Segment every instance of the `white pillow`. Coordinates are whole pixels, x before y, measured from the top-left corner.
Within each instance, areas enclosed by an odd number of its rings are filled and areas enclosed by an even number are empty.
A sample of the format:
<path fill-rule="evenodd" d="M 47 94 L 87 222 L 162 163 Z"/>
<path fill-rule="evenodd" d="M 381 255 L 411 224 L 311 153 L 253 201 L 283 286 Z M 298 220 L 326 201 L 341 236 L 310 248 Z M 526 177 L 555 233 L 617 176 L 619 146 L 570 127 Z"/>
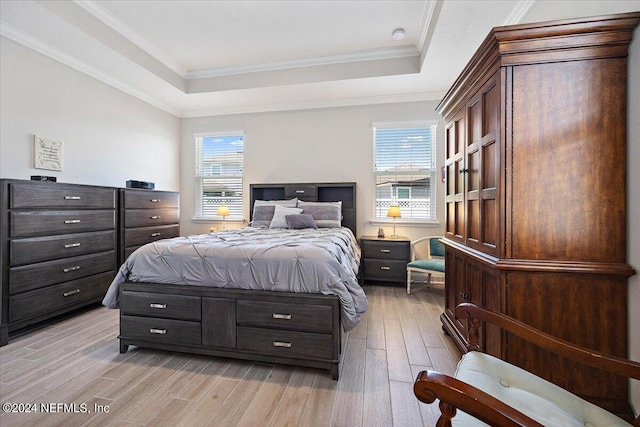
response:
<path fill-rule="evenodd" d="M 293 215 L 302 213 L 303 209 L 287 207 L 276 205 L 275 207 L 274 214 L 269 227 L 270 229 L 283 228 L 288 228 L 286 220 L 286 215 Z"/>

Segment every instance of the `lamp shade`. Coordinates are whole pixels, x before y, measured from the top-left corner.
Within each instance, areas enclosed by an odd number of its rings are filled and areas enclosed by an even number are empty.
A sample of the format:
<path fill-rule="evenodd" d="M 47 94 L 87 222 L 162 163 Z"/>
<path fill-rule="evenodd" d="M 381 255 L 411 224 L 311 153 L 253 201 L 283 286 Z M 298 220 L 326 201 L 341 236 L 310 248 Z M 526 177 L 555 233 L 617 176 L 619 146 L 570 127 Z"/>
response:
<path fill-rule="evenodd" d="M 229 215 L 230 214 L 229 209 L 227 206 L 220 206 L 217 211 L 217 215 L 219 216 L 223 216 L 224 217 Z"/>
<path fill-rule="evenodd" d="M 390 206 L 387 215 L 389 217 L 396 218 L 400 218 L 401 216 L 401 214 L 399 206 Z"/>

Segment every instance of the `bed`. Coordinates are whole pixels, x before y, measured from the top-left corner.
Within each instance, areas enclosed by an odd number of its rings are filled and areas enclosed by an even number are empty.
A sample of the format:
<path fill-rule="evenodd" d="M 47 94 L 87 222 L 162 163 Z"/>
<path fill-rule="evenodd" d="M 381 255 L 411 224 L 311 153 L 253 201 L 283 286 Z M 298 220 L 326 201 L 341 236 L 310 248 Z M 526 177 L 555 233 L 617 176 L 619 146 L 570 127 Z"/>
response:
<path fill-rule="evenodd" d="M 135 251 L 123 264 L 103 300 L 105 307 L 120 308 L 120 351 L 125 353 L 130 345 L 243 359 L 315 367 L 329 370 L 334 379 L 338 379 L 341 350 L 345 333 L 357 325 L 361 315 L 367 308 L 367 299 L 357 280 L 360 260 L 360 252 L 355 235 L 355 183 L 310 183 L 306 184 L 255 184 L 250 186 L 251 225 L 244 228 L 156 241 Z"/>

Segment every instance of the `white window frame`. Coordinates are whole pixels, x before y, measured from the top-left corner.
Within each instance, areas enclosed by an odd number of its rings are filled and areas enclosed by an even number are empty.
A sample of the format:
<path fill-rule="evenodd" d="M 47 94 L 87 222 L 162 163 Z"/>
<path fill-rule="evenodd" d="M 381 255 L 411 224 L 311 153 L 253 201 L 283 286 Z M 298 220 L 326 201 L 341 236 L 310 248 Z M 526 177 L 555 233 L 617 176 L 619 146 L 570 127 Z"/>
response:
<path fill-rule="evenodd" d="M 221 221 L 223 218 L 219 216 L 212 210 L 208 212 L 204 212 L 204 193 L 203 188 L 205 179 L 213 179 L 222 181 L 227 180 L 240 180 L 238 188 L 240 193 L 239 197 L 235 197 L 232 199 L 239 199 L 239 203 L 232 203 L 220 201 L 220 205 L 227 205 L 230 209 L 230 215 L 224 218 L 228 222 L 244 222 L 244 217 L 244 131 L 223 131 L 215 132 L 197 133 L 193 134 L 195 161 L 195 167 L 194 200 L 195 208 L 193 222 L 202 222 Z M 205 167 L 202 157 L 202 139 L 207 138 L 220 138 L 222 137 L 241 137 L 243 142 L 240 169 L 239 173 L 223 174 L 214 175 L 213 171 L 216 167 Z M 207 168 L 210 174 L 204 173 Z M 214 206 L 219 206 L 216 202 Z"/>
<path fill-rule="evenodd" d="M 372 123 L 373 172 L 373 198 L 371 225 L 387 225 L 394 222 L 393 218 L 388 218 L 385 213 L 378 213 L 379 209 L 376 208 L 378 202 L 377 187 L 378 177 L 387 173 L 376 171 L 376 129 L 382 129 L 401 128 L 424 127 L 432 127 L 432 141 L 430 149 L 431 160 L 428 172 L 430 183 L 430 206 L 431 216 L 422 218 L 398 218 L 394 221 L 403 225 L 428 226 L 434 226 L 438 225 L 437 219 L 438 207 L 437 201 L 438 187 L 439 183 L 436 162 L 437 128 L 437 121 L 433 120 L 427 121 L 386 122 Z M 393 198 L 398 201 L 397 188 L 393 193 Z M 395 172 L 396 175 L 402 175 L 402 173 Z M 410 197 L 412 197 L 412 192 L 410 188 Z M 410 176 L 412 172 L 405 173 Z"/>

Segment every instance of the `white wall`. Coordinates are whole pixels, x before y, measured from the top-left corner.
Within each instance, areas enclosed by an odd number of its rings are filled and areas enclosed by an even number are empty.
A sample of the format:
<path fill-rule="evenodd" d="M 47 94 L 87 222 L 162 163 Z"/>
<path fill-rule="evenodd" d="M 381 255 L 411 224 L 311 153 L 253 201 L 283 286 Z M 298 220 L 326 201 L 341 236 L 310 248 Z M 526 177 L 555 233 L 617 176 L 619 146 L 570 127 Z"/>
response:
<path fill-rule="evenodd" d="M 180 190 L 180 120 L 135 98 L 5 38 L 0 38 L 2 57 L 0 68 L 0 178 L 29 179 L 31 175 L 43 175 L 56 176 L 59 182 L 125 187 L 127 179 L 154 181 L 157 189 Z M 63 140 L 64 169 L 59 172 L 34 168 L 34 134 Z"/>
<path fill-rule="evenodd" d="M 371 225 L 374 193 L 372 123 L 440 119 L 435 111 L 436 101 L 296 111 L 183 119 L 182 126 L 182 152 L 181 225 L 183 234 L 193 234 L 207 231 L 210 226 L 219 226 L 219 222 L 203 223 L 194 223 L 194 167 L 195 163 L 193 133 L 243 130 L 245 134 L 244 180 L 245 200 L 245 219 L 249 214 L 249 183 L 321 182 L 357 182 L 357 221 L 358 235 L 375 234 L 378 226 Z M 428 234 L 443 234 L 444 206 L 441 202 L 437 208 L 440 224 L 434 228 L 398 226 L 397 233 L 413 238 Z M 441 125 L 438 129 L 437 141 L 438 172 L 445 154 L 442 150 L 444 138 Z M 444 197 L 443 186 L 439 185 L 437 199 L 442 201 Z M 228 224 L 231 228 L 241 224 Z M 391 224 L 386 229 L 390 232 Z"/>

